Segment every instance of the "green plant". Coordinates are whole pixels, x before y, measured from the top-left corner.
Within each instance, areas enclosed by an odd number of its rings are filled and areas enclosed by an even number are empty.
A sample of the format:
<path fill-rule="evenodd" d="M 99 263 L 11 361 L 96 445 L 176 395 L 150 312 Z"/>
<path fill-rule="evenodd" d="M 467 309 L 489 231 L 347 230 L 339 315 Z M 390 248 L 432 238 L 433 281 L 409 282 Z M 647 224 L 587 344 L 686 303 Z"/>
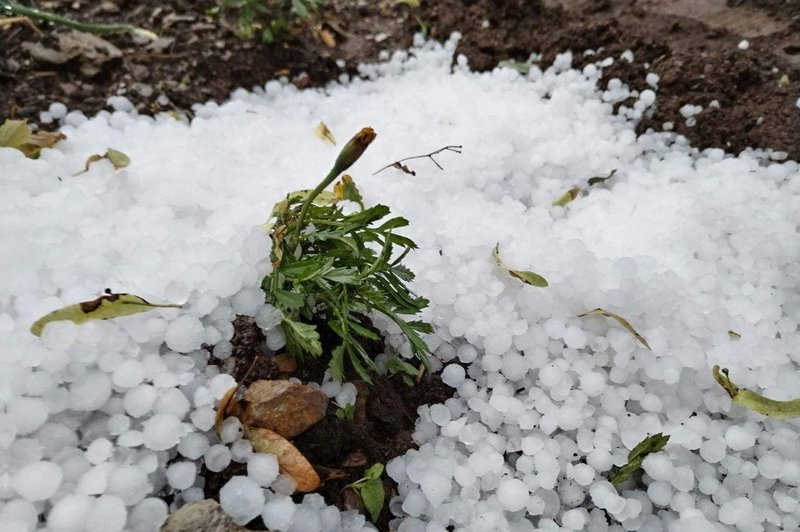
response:
<path fill-rule="evenodd" d="M 383 472 L 384 468 L 383 464 L 377 463 L 365 471 L 364 477 L 346 487 L 352 489 L 358 493 L 364 503 L 364 507 L 366 508 L 370 515 L 371 520 L 376 523 L 380 515 L 384 503 L 385 495 L 383 484 L 380 478 Z"/>
<path fill-rule="evenodd" d="M 647 437 L 638 444 L 629 452 L 627 463 L 622 466 L 613 466 L 608 473 L 610 482 L 615 486 L 627 480 L 641 469 L 643 460 L 650 454 L 661 451 L 665 446 L 671 437 L 662 433 L 658 433 Z"/>
<path fill-rule="evenodd" d="M 376 135 L 371 128 L 365 128 L 344 147 L 326 178 L 312 191 L 299 191 L 290 194 L 273 209 L 274 222 L 271 229 L 273 271 L 263 279 L 262 286 L 268 298 L 284 315 L 281 324 L 289 353 L 299 358 L 306 354 L 318 357 L 323 354 L 319 325 L 338 343 L 330 352 L 328 366 L 333 376 L 343 380 L 345 357 L 363 380 L 372 382 L 369 373 L 377 370 L 372 356 L 364 345 L 381 339 L 367 322 L 371 313 L 381 313 L 393 321 L 408 339 L 412 354 L 427 366 L 428 347 L 419 335 L 433 331 L 429 324 L 418 320 L 406 321 L 403 316 L 414 316 L 428 305 L 428 300 L 412 293 L 406 285 L 415 275 L 400 262 L 416 246 L 413 241 L 393 232 L 409 224 L 402 216 L 384 220 L 391 212 L 386 205 L 378 205 L 349 213 L 342 208 L 341 199 L 361 198 L 351 178 L 343 179 L 335 188 L 339 195 L 324 190 L 360 157 Z"/>
<path fill-rule="evenodd" d="M 344 420 L 353 420 L 355 412 L 355 404 L 351 403 L 346 403 L 343 405 L 339 405 L 336 403 L 339 408 L 337 408 L 336 413 L 337 418 Z"/>
<path fill-rule="evenodd" d="M 323 4 L 323 0 L 220 0 L 218 7 L 211 10 L 216 13 L 221 9 L 232 9 L 238 11 L 238 22 L 237 35 L 243 39 L 250 39 L 258 35 L 263 42 L 268 44 L 286 37 L 297 23 L 304 20 L 317 13 L 319 7 Z"/>

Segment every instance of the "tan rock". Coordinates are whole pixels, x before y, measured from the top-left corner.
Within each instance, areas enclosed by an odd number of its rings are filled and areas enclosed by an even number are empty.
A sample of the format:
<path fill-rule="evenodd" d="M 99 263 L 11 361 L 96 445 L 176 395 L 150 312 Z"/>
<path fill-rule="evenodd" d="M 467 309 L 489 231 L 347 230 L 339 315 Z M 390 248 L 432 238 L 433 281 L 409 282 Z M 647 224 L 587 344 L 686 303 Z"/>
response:
<path fill-rule="evenodd" d="M 246 532 L 246 528 L 235 524 L 231 518 L 225 513 L 218 502 L 210 499 L 188 504 L 171 514 L 161 529 L 161 532 Z"/>
<path fill-rule="evenodd" d="M 262 380 L 251 384 L 244 396 L 245 410 L 243 422 L 251 427 L 269 429 L 286 438 L 291 438 L 303 432 L 323 418 L 326 412 L 328 399 L 322 392 L 304 385 L 285 380 Z"/>

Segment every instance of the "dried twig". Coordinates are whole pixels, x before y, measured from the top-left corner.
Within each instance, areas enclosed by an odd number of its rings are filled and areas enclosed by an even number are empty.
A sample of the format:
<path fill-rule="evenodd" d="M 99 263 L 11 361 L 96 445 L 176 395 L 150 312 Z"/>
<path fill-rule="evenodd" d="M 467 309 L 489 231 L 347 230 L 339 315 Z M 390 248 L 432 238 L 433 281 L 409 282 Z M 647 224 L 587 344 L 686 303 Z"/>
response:
<path fill-rule="evenodd" d="M 401 164 L 406 161 L 423 158 L 430 158 L 433 163 L 441 170 L 444 168 L 433 158 L 433 156 L 445 151 L 449 151 L 460 154 L 462 147 L 461 145 L 452 145 L 450 146 L 446 146 L 428 154 L 421 155 L 404 158 L 387 165 L 374 173 L 373 176 L 389 168 L 395 168 L 411 175 L 416 175 L 414 171 L 410 170 L 407 166 Z"/>

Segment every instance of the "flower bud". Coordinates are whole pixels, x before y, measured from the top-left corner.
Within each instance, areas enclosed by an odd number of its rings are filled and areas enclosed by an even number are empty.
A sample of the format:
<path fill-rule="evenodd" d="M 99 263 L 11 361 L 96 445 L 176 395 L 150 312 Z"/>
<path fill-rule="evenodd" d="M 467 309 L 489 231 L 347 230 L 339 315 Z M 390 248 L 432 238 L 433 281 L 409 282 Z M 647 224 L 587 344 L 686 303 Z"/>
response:
<path fill-rule="evenodd" d="M 356 162 L 375 138 L 376 134 L 372 128 L 366 127 L 354 136 L 344 147 L 337 158 L 332 170 L 332 174 L 338 175 L 346 170 Z"/>

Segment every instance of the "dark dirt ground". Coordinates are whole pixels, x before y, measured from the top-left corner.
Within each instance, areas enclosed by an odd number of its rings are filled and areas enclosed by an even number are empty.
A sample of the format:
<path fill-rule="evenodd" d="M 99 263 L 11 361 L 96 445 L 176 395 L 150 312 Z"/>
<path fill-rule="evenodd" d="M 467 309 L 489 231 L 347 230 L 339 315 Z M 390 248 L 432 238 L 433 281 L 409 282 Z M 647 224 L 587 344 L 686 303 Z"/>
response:
<path fill-rule="evenodd" d="M 337 407 L 330 401 L 325 418 L 291 441 L 314 467 L 323 482 L 318 492 L 329 502 L 343 509 L 358 509 L 363 513 L 364 509 L 359 497 L 345 486 L 362 477 L 365 470 L 377 462 L 382 464 L 416 446 L 412 438 L 419 405 L 442 403 L 452 396 L 453 390 L 442 383 L 438 375 L 426 375 L 411 389 L 398 378 L 376 378 L 372 386 L 356 379 L 353 373 L 347 378 L 358 387 L 358 395 L 353 419 L 339 419 L 336 415 Z M 317 359 L 308 359 L 288 373 L 283 373 L 273 357 L 263 352 L 264 336 L 251 318 L 238 317 L 234 322 L 233 355 L 225 361 L 211 360 L 236 378 L 239 384 L 246 386 L 257 380 L 297 377 L 303 382 L 321 382 L 326 368 L 325 362 Z M 201 475 L 206 479 L 204 493 L 207 498 L 218 498 L 219 491 L 232 476 L 246 474 L 246 464 L 233 463 L 220 473 L 213 473 L 202 467 Z M 386 504 L 377 524 L 379 530 L 389 530 L 390 514 L 387 501 L 396 494 L 396 486 L 390 480 L 385 479 Z M 332 348 L 338 343 L 331 333 L 320 327 L 323 345 Z M 263 522 L 258 518 L 251 523 L 252 529 L 263 530 Z M 371 352 L 383 352 L 383 345 L 367 346 Z M 295 496 L 300 501 L 304 495 L 299 494 Z"/>
<path fill-rule="evenodd" d="M 655 113 L 639 125 L 641 131 L 670 121 L 699 148 L 721 147 L 735 153 L 752 146 L 787 151 L 792 159 L 800 159 L 800 113 L 794 104 L 800 95 L 800 0 L 430 0 L 423 0 L 418 8 L 396 0 L 331 0 L 321 14 L 322 27 L 335 36 L 336 46 L 328 47 L 309 23 L 297 28 L 290 42 L 265 46 L 255 41 L 241 41 L 235 34 L 236 23 L 233 14 L 215 17 L 205 14 L 216 0 L 41 0 L 40 7 L 85 20 L 100 22 L 124 21 L 156 31 L 162 39 L 155 43 L 138 42 L 126 34 L 105 36 L 122 54 L 99 65 L 82 65 L 80 57 L 58 66 L 30 58 L 30 45 L 56 46 L 55 34 L 63 31 L 39 25 L 42 36 L 22 22 L 0 29 L 0 118 L 14 114 L 36 123 L 39 112 L 56 100 L 89 114 L 104 108 L 107 96 L 123 92 L 142 112 L 189 108 L 193 102 L 225 99 L 233 88 L 257 86 L 277 76 L 287 76 L 300 86 L 321 85 L 337 77 L 343 70 L 352 73 L 360 61 L 376 61 L 379 50 L 409 47 L 414 33 L 424 26 L 431 37 L 443 39 L 456 29 L 464 34 L 458 52 L 466 54 L 473 68 L 485 71 L 505 59 L 526 60 L 532 51 L 542 52 L 544 65 L 560 51 L 574 50 L 577 66 L 589 60 L 581 51 L 601 48 L 600 57 L 617 56 L 626 49 L 634 51 L 634 64 L 618 61 L 604 73 L 606 78 L 618 77 L 636 89 L 645 88 L 644 76 L 649 70 L 661 76 Z M 687 102 L 704 106 L 695 126 L 689 129 L 677 110 Z M 163 92 L 171 102 L 161 107 L 155 100 Z M 744 37 L 751 43 L 747 51 L 736 47 Z M 719 109 L 708 107 L 712 100 L 719 101 Z M 337 67 L 336 60 L 345 60 L 344 70 Z"/>

